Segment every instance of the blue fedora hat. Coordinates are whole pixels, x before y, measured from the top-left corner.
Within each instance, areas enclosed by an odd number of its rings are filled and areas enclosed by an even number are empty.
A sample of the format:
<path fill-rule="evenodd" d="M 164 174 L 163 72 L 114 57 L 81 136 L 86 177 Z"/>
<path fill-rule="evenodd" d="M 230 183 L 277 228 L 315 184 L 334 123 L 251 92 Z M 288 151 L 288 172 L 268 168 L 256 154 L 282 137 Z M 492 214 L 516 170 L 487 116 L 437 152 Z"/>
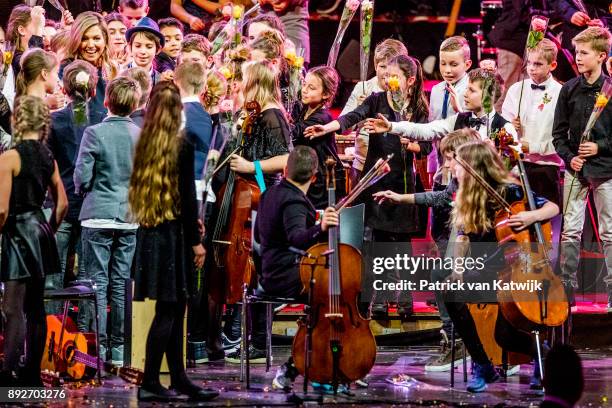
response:
<path fill-rule="evenodd" d="M 134 33 L 147 31 L 151 33 L 158 37 L 162 48 L 165 44 L 165 38 L 161 33 L 159 29 L 158 25 L 154 20 L 150 18 L 145 16 L 138 21 L 137 24 L 126 31 L 126 38 L 128 42 Z"/>

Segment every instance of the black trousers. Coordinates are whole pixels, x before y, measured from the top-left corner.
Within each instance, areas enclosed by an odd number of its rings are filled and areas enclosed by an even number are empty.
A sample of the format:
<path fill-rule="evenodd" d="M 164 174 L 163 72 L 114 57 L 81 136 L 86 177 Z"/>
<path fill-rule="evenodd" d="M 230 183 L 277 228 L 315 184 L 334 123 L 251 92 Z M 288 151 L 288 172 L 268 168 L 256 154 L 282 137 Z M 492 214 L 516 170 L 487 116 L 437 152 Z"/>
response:
<path fill-rule="evenodd" d="M 463 340 L 466 347 L 474 362 L 483 365 L 490 361 L 486 353 L 478 336 L 474 320 L 468 309 L 467 304 L 462 302 L 447 301 L 445 304 L 455 329 Z M 536 344 L 532 335 L 526 332 L 514 328 L 504 317 L 501 312 L 498 315 L 495 328 L 495 340 L 504 350 L 526 354 L 535 357 L 537 354 Z"/>

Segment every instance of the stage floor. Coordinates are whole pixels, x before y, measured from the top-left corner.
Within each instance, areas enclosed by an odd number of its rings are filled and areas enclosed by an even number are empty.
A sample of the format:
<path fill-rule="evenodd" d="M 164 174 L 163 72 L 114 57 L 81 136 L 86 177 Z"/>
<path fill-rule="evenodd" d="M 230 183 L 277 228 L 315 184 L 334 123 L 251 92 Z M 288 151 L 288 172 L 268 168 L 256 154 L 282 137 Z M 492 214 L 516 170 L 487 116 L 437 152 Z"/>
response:
<path fill-rule="evenodd" d="M 449 373 L 425 373 L 423 367 L 425 361 L 437 352 L 435 348 L 412 347 L 408 349 L 383 349 L 379 351 L 376 364 L 368 377 L 369 388 L 351 388 L 352 395 L 326 395 L 321 397 L 323 402 L 338 405 L 381 405 L 470 406 L 537 406 L 542 397 L 529 389 L 528 383 L 532 365 L 522 365 L 519 374 L 491 385 L 486 393 L 474 395 L 466 392 L 461 368 L 456 369 L 456 380 L 455 389 L 450 389 Z M 272 391 L 270 385 L 277 366 L 285 361 L 290 351 L 288 347 L 274 347 L 273 368 L 266 374 L 264 365 L 252 365 L 251 384 L 255 389 L 246 392 L 244 385 L 239 382 L 239 366 L 221 362 L 201 365 L 188 371 L 193 381 L 204 386 L 220 390 L 221 394 L 218 398 L 208 403 L 192 404 L 177 404 L 173 406 L 271 406 L 292 405 L 288 400 L 288 394 L 278 391 Z M 137 389 L 117 378 L 104 378 L 102 387 L 86 386 L 69 390 L 70 403 L 52 404 L 46 406 L 95 406 L 112 407 L 154 406 L 154 404 L 139 404 L 137 400 Z M 579 350 L 584 363 L 586 391 L 579 405 L 596 407 L 608 405 L 608 396 L 612 395 L 612 348 L 593 350 Z M 396 386 L 389 383 L 385 379 L 398 374 L 405 374 L 413 378 L 410 386 Z M 301 392 L 302 384 L 299 377 L 294 390 Z M 162 382 L 168 383 L 168 376 L 163 376 Z M 156 404 L 158 408 L 167 404 Z M 311 393 L 312 398 L 318 394 Z"/>

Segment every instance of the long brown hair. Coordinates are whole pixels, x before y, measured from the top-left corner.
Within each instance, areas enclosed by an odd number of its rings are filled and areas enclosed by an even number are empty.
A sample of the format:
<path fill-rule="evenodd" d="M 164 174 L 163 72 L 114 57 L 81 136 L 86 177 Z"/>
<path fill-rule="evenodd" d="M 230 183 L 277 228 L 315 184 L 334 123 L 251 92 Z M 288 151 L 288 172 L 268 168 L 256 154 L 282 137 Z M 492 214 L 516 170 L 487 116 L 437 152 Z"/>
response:
<path fill-rule="evenodd" d="M 117 74 L 117 67 L 115 63 L 111 61 L 109 53 L 109 36 L 107 26 L 101 14 L 94 12 L 83 12 L 78 15 L 72 25 L 66 54 L 66 58 L 71 59 L 83 59 L 80 53 L 82 40 L 85 33 L 92 27 L 99 26 L 103 35 L 105 43 L 105 47 L 102 53 L 101 57 L 97 63 L 97 68 L 102 68 L 104 79 L 108 81 L 112 80 Z"/>
<path fill-rule="evenodd" d="M 38 48 L 33 48 L 24 53 L 20 61 L 21 69 L 16 78 L 16 97 L 25 95 L 28 86 L 38 78 L 43 70 L 50 71 L 58 65 L 58 62 L 54 54 Z"/>
<path fill-rule="evenodd" d="M 6 36 L 6 40 L 15 46 L 16 51 L 22 51 L 27 50 L 28 44 L 21 44 L 21 36 L 18 31 L 19 26 L 27 26 L 31 20 L 31 7 L 23 4 L 22 5 L 18 5 L 13 8 L 10 15 L 7 27 Z"/>
<path fill-rule="evenodd" d="M 493 223 L 490 212 L 500 206 L 479 183 L 473 177 L 466 175 L 460 184 L 453 212 L 453 223 L 467 233 L 483 233 L 493 228 Z M 481 141 L 462 144 L 456 151 L 457 156 L 471 166 L 484 180 L 502 194 L 506 184 L 519 184 L 518 180 L 508 172 L 497 153 L 489 143 Z"/>
<path fill-rule="evenodd" d="M 181 122 L 182 103 L 178 89 L 171 81 L 162 81 L 152 89 L 151 96 L 145 115 L 143 127 L 136 148 L 129 190 L 129 203 L 132 217 L 144 227 L 152 227 L 177 218 L 180 214 L 180 197 L 178 187 L 178 153 L 181 140 L 178 136 Z"/>
<path fill-rule="evenodd" d="M 429 110 L 427 97 L 425 96 L 424 87 L 424 79 L 422 69 L 419 61 L 418 60 L 407 55 L 398 55 L 388 63 L 390 64 L 397 65 L 407 78 L 415 77 L 415 81 L 408 92 L 409 103 L 408 104 L 408 111 L 412 113 L 411 118 L 427 118 Z"/>

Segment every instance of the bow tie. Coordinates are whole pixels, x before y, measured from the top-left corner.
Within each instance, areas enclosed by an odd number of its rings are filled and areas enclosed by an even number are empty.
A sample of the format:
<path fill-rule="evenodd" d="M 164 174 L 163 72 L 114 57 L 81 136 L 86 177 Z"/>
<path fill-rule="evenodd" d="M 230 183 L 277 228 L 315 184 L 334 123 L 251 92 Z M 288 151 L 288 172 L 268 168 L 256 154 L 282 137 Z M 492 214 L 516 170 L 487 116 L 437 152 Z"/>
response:
<path fill-rule="evenodd" d="M 468 120 L 468 125 L 470 128 L 474 128 L 477 130 L 479 130 L 480 126 L 486 124 L 486 120 L 483 116 L 483 118 L 479 118 L 471 117 Z"/>
<path fill-rule="evenodd" d="M 531 89 L 534 90 L 538 89 L 543 91 L 544 89 L 545 91 L 545 85 L 537 85 L 532 83 L 531 85 Z"/>

